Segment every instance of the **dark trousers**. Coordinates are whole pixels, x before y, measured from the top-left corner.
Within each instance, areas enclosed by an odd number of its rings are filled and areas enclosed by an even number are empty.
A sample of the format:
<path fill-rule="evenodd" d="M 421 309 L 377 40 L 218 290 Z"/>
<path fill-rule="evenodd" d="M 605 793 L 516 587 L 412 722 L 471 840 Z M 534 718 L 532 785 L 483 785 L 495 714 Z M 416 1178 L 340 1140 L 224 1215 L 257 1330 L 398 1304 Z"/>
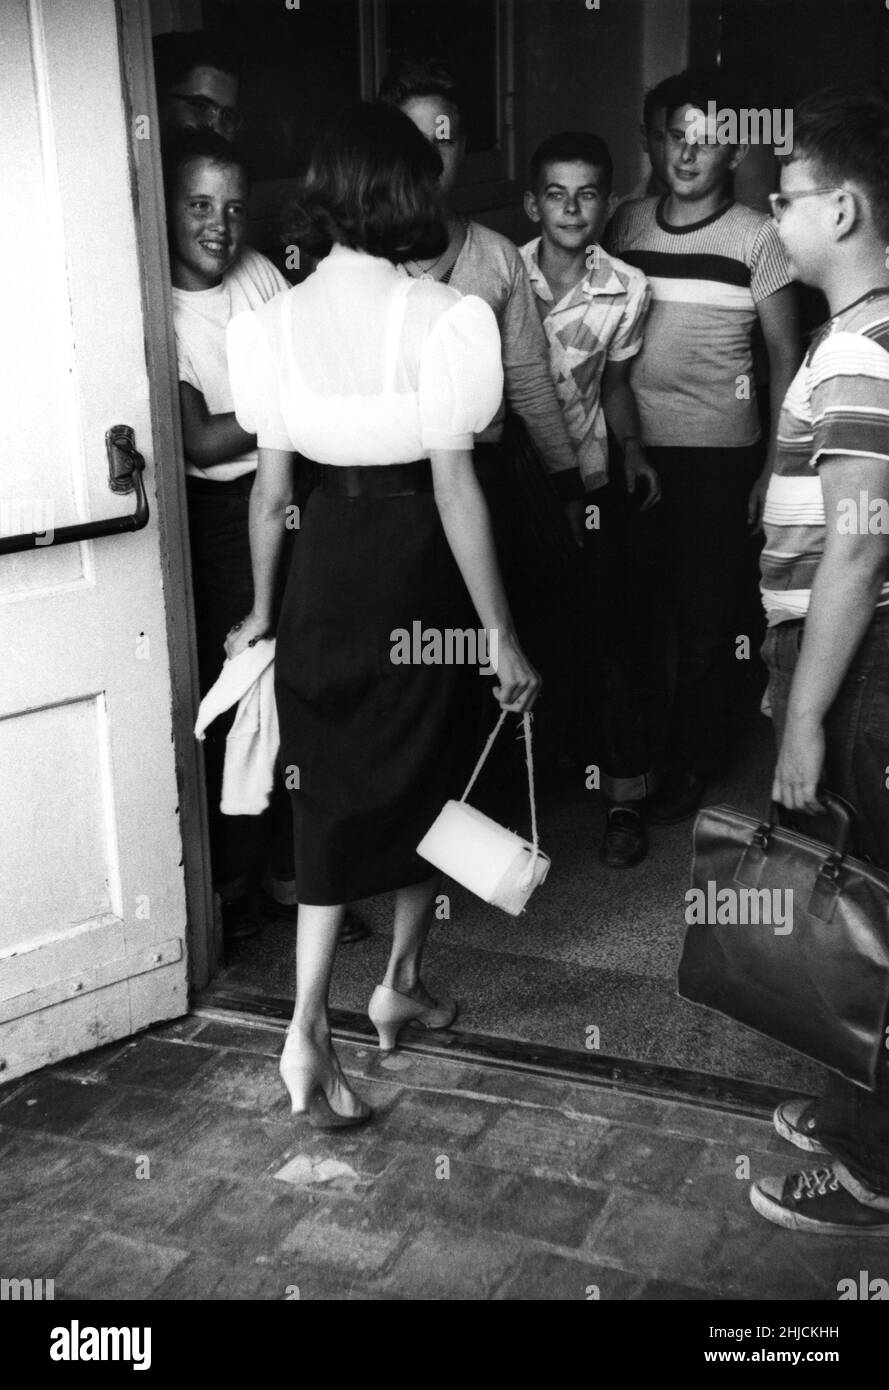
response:
<path fill-rule="evenodd" d="M 575 556 L 566 521 L 541 463 L 520 451 L 533 449 L 513 421 L 504 444 L 478 444 L 474 448 L 474 466 L 489 509 L 495 547 L 510 607 L 523 649 L 542 677 L 545 695 L 534 709 L 534 762 L 542 783 L 563 748 L 572 708 L 572 683 L 577 663 L 580 599 L 577 581 L 579 564 L 571 571 L 564 562 L 562 546 Z M 528 803 L 524 757 L 521 745 L 502 737 L 495 744 L 478 787 L 478 804 L 497 819 L 516 814 L 513 808 Z M 497 720 L 498 709 L 491 693 L 497 679 L 487 677 L 476 684 L 474 697 L 478 703 L 477 740 L 479 752 Z"/>
<path fill-rule="evenodd" d="M 642 801 L 652 790 L 652 758 L 648 711 L 643 697 L 649 682 L 650 639 L 648 614 L 652 603 L 647 572 L 651 547 L 652 513 L 641 513 L 621 483 L 615 480 L 587 495 L 587 504 L 598 509 L 587 518 L 598 523 L 585 531 L 584 582 L 578 668 L 579 686 L 574 742 L 583 765 L 599 767 L 601 788 L 608 800 L 620 802 Z"/>
<path fill-rule="evenodd" d="M 827 789 L 851 802 L 857 813 L 852 852 L 869 859 L 879 868 L 889 871 L 889 796 L 885 783 L 889 761 L 889 613 L 881 612 L 874 616 L 824 722 L 826 751 L 823 781 Z M 876 1090 L 872 1093 L 833 1074 L 817 1110 L 818 1138 L 858 1182 L 873 1193 L 889 1198 L 889 1056 L 883 1051 Z M 769 697 L 779 749 L 785 727 L 789 695 L 803 636 L 803 621 L 781 623 L 769 629 L 761 652 L 769 670 Z"/>
<path fill-rule="evenodd" d="M 213 483 L 190 479 L 187 483 L 200 690 L 202 697 L 216 681 L 225 659 L 224 642 L 229 629 L 248 614 L 254 601 L 248 527 L 249 498 L 254 475 L 250 474 L 231 483 Z M 287 792 L 280 777 L 276 782 L 269 808 L 260 816 L 223 816 L 220 805 L 226 738 L 236 715 L 233 707 L 212 724 L 206 734 L 204 753 L 213 884 L 224 900 L 240 897 L 251 890 L 268 867 L 280 900 L 289 901 L 287 886 L 293 879 L 292 820 Z"/>
<path fill-rule="evenodd" d="M 657 521 L 650 571 L 653 600 L 663 600 L 661 624 L 664 638 L 659 655 L 660 667 L 667 668 L 669 644 L 673 648 L 675 674 L 666 722 L 660 740 L 662 757 L 672 766 L 707 776 L 723 769 L 729 760 L 731 725 L 740 668 L 736 648 L 744 585 L 752 585 L 747 509 L 749 493 L 762 465 L 762 445 L 743 448 L 649 448 L 646 453 L 662 479 L 663 498 L 651 514 Z"/>

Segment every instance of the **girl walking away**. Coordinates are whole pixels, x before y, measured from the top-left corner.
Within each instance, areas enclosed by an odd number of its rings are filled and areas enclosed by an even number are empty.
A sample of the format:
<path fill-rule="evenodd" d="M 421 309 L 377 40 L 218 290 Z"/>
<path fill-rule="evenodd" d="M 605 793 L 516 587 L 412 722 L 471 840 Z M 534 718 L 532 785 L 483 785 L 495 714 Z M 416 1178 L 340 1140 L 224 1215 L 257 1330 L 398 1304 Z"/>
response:
<path fill-rule="evenodd" d="M 408 274 L 449 284 L 464 294 L 479 296 L 493 309 L 500 331 L 505 397 L 492 420 L 474 441 L 474 465 L 491 512 L 498 554 L 527 648 L 548 681 L 548 699 L 537 734 L 537 758 L 543 769 L 554 766 L 566 735 L 570 714 L 569 693 L 576 663 L 579 571 L 577 547 L 583 544 L 584 492 L 576 453 L 550 373 L 548 344 L 520 251 L 508 238 L 460 214 L 453 205 L 469 136 L 466 94 L 453 71 L 442 62 L 406 59 L 390 71 L 380 89 L 380 99 L 404 112 L 439 153 L 443 167 L 441 190 L 447 217 L 448 243 L 441 255 L 410 258 L 403 267 Z M 490 770 L 507 795 L 511 779 L 500 750 Z"/>
<path fill-rule="evenodd" d="M 227 639 L 230 656 L 269 630 L 295 451 L 315 461 L 319 478 L 301 519 L 278 629 L 276 684 L 283 762 L 289 773 L 294 824 L 298 917 L 296 1005 L 280 1066 L 295 1112 L 326 1129 L 363 1123 L 371 1112 L 346 1082 L 331 1044 L 327 1002 L 340 922 L 348 901 L 396 889 L 392 952 L 369 1012 L 386 1046 L 407 1018 L 446 1028 L 457 1012 L 452 1001 L 430 995 L 421 978 L 421 960 L 439 880 L 414 849 L 459 781 L 471 756 L 473 728 L 464 728 L 462 684 L 473 672 L 457 665 L 406 664 L 392 658 L 395 631 L 463 629 L 473 606 L 480 627 L 497 633 L 498 702 L 518 714 L 530 708 L 541 682 L 519 646 L 494 551 L 488 512 L 472 466 L 472 438 L 494 417 L 502 392 L 499 337 L 493 313 L 481 300 L 432 281 L 411 280 L 396 269 L 404 261 L 443 253 L 448 241 L 438 190 L 441 158 L 402 113 L 364 102 L 342 115 L 315 151 L 292 212 L 286 239 L 324 257 L 316 273 L 277 302 L 234 320 L 229 329 L 229 363 L 238 420 L 259 438 L 259 464 L 250 513 L 254 607 Z"/>

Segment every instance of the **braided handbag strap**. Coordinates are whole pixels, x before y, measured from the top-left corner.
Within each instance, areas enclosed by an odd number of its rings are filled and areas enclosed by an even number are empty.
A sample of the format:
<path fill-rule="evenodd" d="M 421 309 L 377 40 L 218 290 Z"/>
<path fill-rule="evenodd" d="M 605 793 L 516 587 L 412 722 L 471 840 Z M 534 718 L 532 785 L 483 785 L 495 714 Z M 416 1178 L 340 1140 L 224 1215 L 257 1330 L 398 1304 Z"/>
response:
<path fill-rule="evenodd" d="M 530 712 L 525 712 L 522 716 L 531 819 L 533 853 L 529 872 L 522 878 L 529 878 L 533 873 L 539 853 L 539 847 L 534 780 L 531 725 L 532 719 Z M 503 710 L 496 725 L 489 737 L 466 786 L 460 801 L 465 803 L 489 755 L 495 741 L 510 711 Z"/>

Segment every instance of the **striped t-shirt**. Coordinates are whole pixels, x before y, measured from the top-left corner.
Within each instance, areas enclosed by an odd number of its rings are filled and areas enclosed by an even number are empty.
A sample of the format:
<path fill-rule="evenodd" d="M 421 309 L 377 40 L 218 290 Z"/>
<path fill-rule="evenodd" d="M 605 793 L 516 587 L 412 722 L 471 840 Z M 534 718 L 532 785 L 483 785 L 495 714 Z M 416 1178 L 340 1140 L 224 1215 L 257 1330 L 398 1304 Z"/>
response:
<path fill-rule="evenodd" d="M 779 424 L 776 458 L 764 505 L 765 544 L 761 558 L 761 589 L 769 625 L 804 617 L 808 612 L 812 583 L 825 549 L 826 520 L 819 469 L 839 455 L 889 460 L 889 294 L 889 290 L 868 294 L 832 318 L 815 340 L 784 399 Z M 849 499 L 845 515 L 835 521 L 852 529 L 869 526 L 875 513 L 884 513 L 889 505 L 889 488 L 882 499 L 859 493 Z M 887 574 L 876 606 L 889 607 L 889 578 Z"/>
<path fill-rule="evenodd" d="M 791 282 L 788 261 L 772 220 L 736 202 L 696 224 L 676 227 L 664 221 L 664 199 L 649 198 L 620 205 L 608 230 L 607 249 L 644 272 L 652 289 L 652 304 L 646 323 L 644 345 L 631 370 L 631 383 L 639 409 L 644 442 L 653 447 L 747 447 L 760 438 L 751 343 L 759 303 Z"/>

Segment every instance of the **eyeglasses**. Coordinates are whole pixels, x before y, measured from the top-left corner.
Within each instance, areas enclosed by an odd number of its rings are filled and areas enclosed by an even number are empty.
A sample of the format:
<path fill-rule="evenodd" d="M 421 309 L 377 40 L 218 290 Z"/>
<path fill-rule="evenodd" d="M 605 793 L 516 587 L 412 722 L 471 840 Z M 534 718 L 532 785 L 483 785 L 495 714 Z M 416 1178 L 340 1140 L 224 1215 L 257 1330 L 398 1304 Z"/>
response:
<path fill-rule="evenodd" d="M 837 191 L 846 191 L 838 186 L 820 187 L 789 194 L 773 193 L 768 195 L 772 216 L 779 223 L 784 213 L 791 204 L 800 199 Z"/>
<path fill-rule="evenodd" d="M 243 126 L 243 118 L 236 108 L 222 106 L 208 97 L 174 92 L 170 94 L 173 98 L 186 104 L 200 121 L 201 125 L 214 127 L 233 135 Z"/>

